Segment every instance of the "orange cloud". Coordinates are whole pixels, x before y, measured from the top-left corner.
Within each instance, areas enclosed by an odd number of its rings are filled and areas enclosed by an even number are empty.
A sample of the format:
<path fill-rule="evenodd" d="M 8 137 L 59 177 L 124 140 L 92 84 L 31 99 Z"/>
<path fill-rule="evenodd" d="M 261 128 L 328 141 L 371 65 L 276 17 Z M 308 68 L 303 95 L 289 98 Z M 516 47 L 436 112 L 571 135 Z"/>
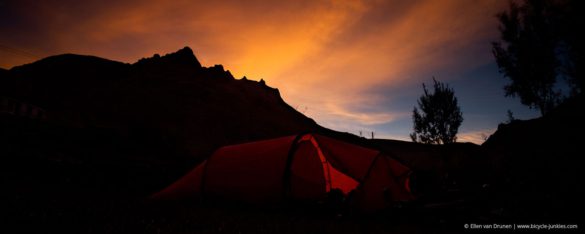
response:
<path fill-rule="evenodd" d="M 345 123 L 352 123 L 356 126 L 363 124 L 372 124 L 375 122 L 360 120 L 351 116 L 366 114 L 377 116 L 384 111 L 375 93 L 367 93 L 370 88 L 381 85 L 401 86 L 408 83 L 420 83 L 431 78 L 424 75 L 420 71 L 439 75 L 446 74 L 456 69 L 471 69 L 490 61 L 489 42 L 483 39 L 497 33 L 493 23 L 493 14 L 498 11 L 499 5 L 492 2 L 450 1 L 425 1 L 410 9 L 394 22 L 378 22 L 372 29 L 353 39 L 350 43 L 340 45 L 336 43 L 329 44 L 317 54 L 310 56 L 308 60 L 280 73 L 275 82 L 277 87 L 288 87 L 283 92 L 286 99 L 293 103 L 304 103 L 320 110 L 310 114 L 327 126 L 333 120 L 346 119 Z M 379 106 L 377 113 L 359 113 L 350 107 L 356 106 L 356 102 L 364 105 Z M 368 14 L 379 8 L 374 6 L 362 14 Z M 473 53 L 473 57 L 467 57 L 470 49 L 472 53 L 479 50 L 483 53 Z M 391 110 L 391 112 L 404 113 L 412 110 Z M 447 81 L 450 77 L 439 77 Z M 340 109 L 347 110 L 343 112 L 335 111 Z M 395 119 L 388 117 L 388 122 Z M 401 117 L 408 117 L 402 113 Z M 389 117 L 392 113 L 386 113 Z"/>
<path fill-rule="evenodd" d="M 106 3 L 97 0 L 85 2 L 55 0 L 30 3 L 21 8 L 17 23 L 29 25 L 34 31 L 22 31 L 10 40 L 0 39 L 0 44 L 37 51 L 39 56 L 68 52 L 95 55 L 126 62 L 132 62 L 155 53 L 167 53 L 187 45 L 192 47 L 203 65 L 209 66 L 221 63 L 237 77 L 246 76 L 252 79 L 265 79 L 269 85 L 279 88 L 285 100 L 293 106 L 305 107 L 306 113 L 328 128 L 343 125 L 343 129 L 361 128 L 407 118 L 411 109 L 391 109 L 380 104 L 388 101 L 378 94 L 369 92 L 373 87 L 386 86 L 398 87 L 430 79 L 429 74 L 437 74 L 442 81 L 450 78 L 441 76 L 459 70 L 472 69 L 491 60 L 488 38 L 497 36 L 497 25 L 493 16 L 507 5 L 504 1 L 492 0 L 473 1 L 455 0 L 400 1 L 354 0 L 339 1 L 327 0 L 280 1 L 269 3 L 260 0 L 242 1 L 194 1 L 184 0 L 170 1 L 154 0 Z M 9 59 L 0 59 L 0 66 L 11 66 L 24 60 L 9 55 Z M 371 106 L 368 111 L 360 110 L 359 106 Z M 26 9 L 33 9 L 34 13 L 27 13 Z M 34 35 L 43 35 L 33 41 Z"/>

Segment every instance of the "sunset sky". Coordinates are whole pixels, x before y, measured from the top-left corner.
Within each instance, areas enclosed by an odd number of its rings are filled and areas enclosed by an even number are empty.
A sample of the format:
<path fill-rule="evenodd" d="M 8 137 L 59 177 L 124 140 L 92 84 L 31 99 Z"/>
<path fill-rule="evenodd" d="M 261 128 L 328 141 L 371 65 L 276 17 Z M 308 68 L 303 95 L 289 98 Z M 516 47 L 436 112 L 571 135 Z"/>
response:
<path fill-rule="evenodd" d="M 518 99 L 504 97 L 503 87 L 508 81 L 499 74 L 491 52 L 491 42 L 499 39 L 497 13 L 508 8 L 508 2 L 500 0 L 458 1 L 444 0 L 396 1 L 392 0 L 352 1 L 291 0 L 271 1 L 248 0 L 244 1 L 133 0 L 129 1 L 77 0 L 0 0 L 0 67 L 7 69 L 52 55 L 66 53 L 89 54 L 124 62 L 132 63 L 143 57 L 173 52 L 185 46 L 191 47 L 204 66 L 222 64 L 238 78 L 244 76 L 256 80 L 264 79 L 268 85 L 279 89 L 285 101 L 326 127 L 355 134 L 375 132 L 376 137 L 409 140 L 408 136 L 412 129 L 412 110 L 422 92 L 421 83 L 431 83 L 433 78 L 450 84 L 459 100 L 464 120 L 459 132 L 459 141 L 483 142 L 482 138 L 494 132 L 498 124 L 507 120 L 506 111 L 512 110 L 516 118 L 525 119 L 537 117 L 539 113 L 521 105 Z"/>

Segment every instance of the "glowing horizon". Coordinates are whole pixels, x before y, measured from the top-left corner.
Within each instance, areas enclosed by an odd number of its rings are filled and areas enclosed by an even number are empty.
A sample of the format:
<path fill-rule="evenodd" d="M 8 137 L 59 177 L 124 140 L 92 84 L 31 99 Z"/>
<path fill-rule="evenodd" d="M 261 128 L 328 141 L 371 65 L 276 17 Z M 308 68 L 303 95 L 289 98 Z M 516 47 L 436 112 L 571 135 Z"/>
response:
<path fill-rule="evenodd" d="M 280 1 L 274 4 L 258 0 L 242 2 L 238 1 L 166 1 L 154 0 L 119 2 L 107 4 L 96 0 L 80 3 L 71 0 L 54 0 L 37 3 L 25 1 L 8 2 L 0 19 L 0 33 L 7 36 L 0 40 L 0 67 L 6 68 L 34 61 L 47 56 L 64 53 L 88 54 L 129 63 L 154 54 L 166 54 L 187 46 L 191 47 L 203 66 L 222 64 L 238 78 L 245 77 L 255 80 L 264 79 L 268 85 L 279 89 L 285 101 L 325 127 L 356 134 L 374 131 L 377 136 L 406 140 L 412 127 L 410 114 L 422 90 L 419 84 L 431 81 L 432 76 L 453 86 L 460 101 L 465 120 L 460 131 L 459 139 L 481 143 L 481 134 L 491 134 L 500 122 L 504 121 L 507 108 L 514 110 L 518 118 L 535 117 L 537 113 L 520 106 L 515 99 L 504 99 L 501 87 L 504 81 L 494 68 L 489 42 L 498 39 L 497 22 L 494 15 L 507 7 L 507 2 L 495 0 L 469 1 L 448 0 L 400 1 Z M 485 83 L 484 87 L 472 89 L 477 83 Z"/>

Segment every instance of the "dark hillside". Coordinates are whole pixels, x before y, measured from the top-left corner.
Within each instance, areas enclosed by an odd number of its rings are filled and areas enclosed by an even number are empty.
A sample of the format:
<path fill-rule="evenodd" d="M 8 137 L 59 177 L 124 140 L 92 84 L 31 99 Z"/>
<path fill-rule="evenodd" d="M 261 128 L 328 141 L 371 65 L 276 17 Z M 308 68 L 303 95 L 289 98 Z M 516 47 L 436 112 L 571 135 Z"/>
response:
<path fill-rule="evenodd" d="M 76 233 L 95 232 L 106 233 L 115 220 L 121 220 L 127 205 L 135 204 L 178 178 L 221 146 L 318 130 L 322 128 L 284 102 L 277 89 L 267 86 L 264 82 L 236 79 L 220 65 L 203 68 L 188 47 L 174 53 L 143 59 L 134 64 L 127 64 L 90 56 L 68 54 L 49 57 L 33 63 L 0 71 L 0 150 L 4 192 L 2 205 L 16 223 L 25 223 L 24 230 L 53 232 L 65 228 Z"/>
<path fill-rule="evenodd" d="M 84 128 L 102 128 L 123 135 L 141 135 L 147 137 L 151 135 L 169 140 L 178 147 L 182 157 L 189 157 L 198 160 L 207 156 L 218 146 L 292 134 L 319 128 L 315 122 L 295 110 L 283 101 L 277 89 L 269 87 L 263 82 L 256 82 L 245 79 L 237 80 L 220 65 L 208 68 L 203 68 L 188 47 L 174 53 L 142 59 L 134 64 L 125 64 L 95 57 L 66 54 L 47 58 L 31 64 L 16 67 L 8 71 L 0 89 L 1 96 L 40 107 L 47 112 L 47 122 L 69 127 Z M 172 160 L 170 156 L 165 156 L 160 160 Z"/>
<path fill-rule="evenodd" d="M 504 210 L 508 215 L 531 221 L 536 220 L 557 220 L 566 222 L 583 208 L 583 198 L 585 194 L 585 181 L 583 149 L 585 122 L 584 100 L 583 95 L 570 99 L 543 117 L 525 121 L 518 120 L 508 124 L 501 124 L 498 129 L 482 146 L 483 150 L 489 155 L 492 160 L 491 164 L 494 170 L 494 183 L 501 186 L 498 198 L 507 206 Z"/>

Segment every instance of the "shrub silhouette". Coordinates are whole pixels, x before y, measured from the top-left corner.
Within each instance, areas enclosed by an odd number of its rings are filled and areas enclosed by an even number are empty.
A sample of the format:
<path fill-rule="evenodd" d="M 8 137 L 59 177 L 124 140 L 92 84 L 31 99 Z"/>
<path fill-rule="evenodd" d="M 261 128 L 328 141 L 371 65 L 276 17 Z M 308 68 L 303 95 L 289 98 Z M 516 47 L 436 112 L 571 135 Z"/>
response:
<path fill-rule="evenodd" d="M 410 136 L 413 141 L 428 144 L 446 144 L 456 142 L 456 135 L 463 120 L 462 114 L 459 107 L 453 90 L 446 85 L 433 79 L 434 85 L 434 93 L 429 93 L 425 84 L 423 82 L 423 87 L 424 93 L 418 101 L 418 105 L 422 113 L 415 107 L 413 111 L 414 131 Z"/>

